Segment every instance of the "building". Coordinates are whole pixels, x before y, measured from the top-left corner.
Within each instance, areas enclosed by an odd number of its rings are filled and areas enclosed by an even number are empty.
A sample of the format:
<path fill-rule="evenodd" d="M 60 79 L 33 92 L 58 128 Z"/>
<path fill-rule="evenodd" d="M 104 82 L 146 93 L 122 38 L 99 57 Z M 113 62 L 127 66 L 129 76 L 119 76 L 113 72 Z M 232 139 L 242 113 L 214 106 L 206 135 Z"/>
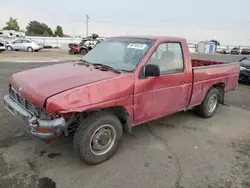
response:
<path fill-rule="evenodd" d="M 197 52 L 200 53 L 206 53 L 211 54 L 215 52 L 216 48 L 216 47 L 215 43 L 206 41 L 200 41 L 198 44 Z"/>

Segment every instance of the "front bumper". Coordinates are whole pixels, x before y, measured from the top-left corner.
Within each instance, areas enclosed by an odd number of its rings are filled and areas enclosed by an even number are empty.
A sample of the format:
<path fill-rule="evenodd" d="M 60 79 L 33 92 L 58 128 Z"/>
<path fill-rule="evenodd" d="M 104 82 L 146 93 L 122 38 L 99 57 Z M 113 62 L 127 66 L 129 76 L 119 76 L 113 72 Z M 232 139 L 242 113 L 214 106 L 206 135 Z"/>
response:
<path fill-rule="evenodd" d="M 245 82 L 250 82 L 250 70 L 241 70 L 239 76 L 239 80 Z"/>
<path fill-rule="evenodd" d="M 6 108 L 7 109 L 15 116 L 21 121 L 27 125 L 32 135 L 39 138 L 43 140 L 48 140 L 60 135 L 65 129 L 66 127 L 66 122 L 64 118 L 62 117 L 51 120 L 43 120 L 31 114 L 25 109 L 19 105 L 7 95 L 5 96 L 4 97 L 4 104 Z"/>

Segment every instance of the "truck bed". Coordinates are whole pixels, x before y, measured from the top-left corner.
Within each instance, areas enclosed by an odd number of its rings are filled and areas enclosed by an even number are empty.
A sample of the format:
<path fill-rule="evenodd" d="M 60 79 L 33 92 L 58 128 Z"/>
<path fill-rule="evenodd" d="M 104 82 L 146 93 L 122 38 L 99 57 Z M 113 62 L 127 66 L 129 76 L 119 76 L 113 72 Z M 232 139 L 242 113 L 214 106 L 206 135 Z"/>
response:
<path fill-rule="evenodd" d="M 212 61 L 206 60 L 192 59 L 193 84 L 192 94 L 191 101 L 189 106 L 195 106 L 201 103 L 203 100 L 209 88 L 214 85 L 218 85 L 218 84 L 224 87 L 224 91 L 226 92 L 232 90 L 236 87 L 238 83 L 239 71 L 239 62 L 230 62 Z"/>
<path fill-rule="evenodd" d="M 195 59 L 191 59 L 192 63 L 192 67 L 208 66 L 213 65 L 218 65 L 230 63 L 230 62 L 215 61 L 207 60 Z"/>

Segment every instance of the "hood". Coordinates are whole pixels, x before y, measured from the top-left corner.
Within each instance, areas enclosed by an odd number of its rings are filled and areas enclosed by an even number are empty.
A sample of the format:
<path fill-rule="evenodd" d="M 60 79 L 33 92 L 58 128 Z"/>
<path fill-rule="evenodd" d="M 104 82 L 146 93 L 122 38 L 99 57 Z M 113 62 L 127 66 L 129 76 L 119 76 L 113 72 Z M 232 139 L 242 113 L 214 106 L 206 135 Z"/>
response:
<path fill-rule="evenodd" d="M 79 63 L 75 63 L 67 63 L 54 65 L 38 68 L 33 69 L 17 73 L 12 76 L 10 80 L 10 84 L 18 91 L 22 87 L 21 95 L 33 104 L 41 108 L 42 108 L 46 99 L 51 96 L 64 91 L 80 86 L 119 76 L 120 75 L 111 71 L 104 70 L 100 70 L 90 66 L 88 68 L 86 65 Z"/>
<path fill-rule="evenodd" d="M 244 59 L 246 60 L 242 60 L 240 63 L 240 66 L 245 67 L 250 67 L 250 60 L 248 59 Z"/>

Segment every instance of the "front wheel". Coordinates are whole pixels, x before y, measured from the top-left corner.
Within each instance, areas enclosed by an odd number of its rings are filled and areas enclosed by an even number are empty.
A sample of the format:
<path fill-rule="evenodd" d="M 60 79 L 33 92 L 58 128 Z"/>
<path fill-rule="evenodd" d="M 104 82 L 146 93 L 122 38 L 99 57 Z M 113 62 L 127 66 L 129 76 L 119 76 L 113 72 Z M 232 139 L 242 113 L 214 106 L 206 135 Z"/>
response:
<path fill-rule="evenodd" d="M 201 104 L 195 109 L 195 112 L 200 116 L 204 118 L 209 118 L 213 116 L 216 112 L 218 108 L 219 104 L 219 100 L 220 96 L 218 89 L 215 88 L 211 88 L 208 92 L 205 98 Z"/>
<path fill-rule="evenodd" d="M 78 127 L 75 133 L 73 142 L 75 151 L 82 161 L 88 164 L 98 164 L 103 162 L 110 158 L 115 152 L 117 148 L 118 144 L 123 132 L 122 126 L 120 121 L 117 117 L 110 113 L 106 112 L 95 112 L 90 115 L 81 122 L 80 122 Z"/>
<path fill-rule="evenodd" d="M 74 55 L 75 53 L 73 49 L 69 49 L 68 53 L 71 55 Z"/>
<path fill-rule="evenodd" d="M 33 48 L 32 47 L 28 47 L 27 50 L 29 52 L 33 52 Z"/>

